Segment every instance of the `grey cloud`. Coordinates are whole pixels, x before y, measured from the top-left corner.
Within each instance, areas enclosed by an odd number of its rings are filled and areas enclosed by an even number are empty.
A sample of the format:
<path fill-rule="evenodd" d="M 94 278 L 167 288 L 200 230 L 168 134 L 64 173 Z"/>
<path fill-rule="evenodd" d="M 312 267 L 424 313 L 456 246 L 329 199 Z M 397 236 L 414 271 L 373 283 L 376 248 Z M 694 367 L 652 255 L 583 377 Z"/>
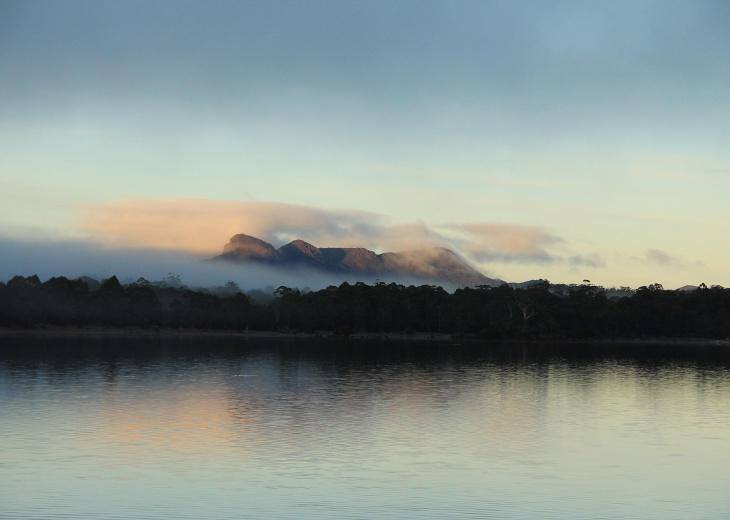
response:
<path fill-rule="evenodd" d="M 598 255 L 592 255 L 585 256 L 579 255 L 574 255 L 567 258 L 568 263 L 573 266 L 578 267 L 587 267 L 596 268 L 605 267 L 605 263 L 603 259 Z"/>
<path fill-rule="evenodd" d="M 552 129 L 559 120 L 563 131 L 585 132 L 600 114 L 606 123 L 618 113 L 631 118 L 635 125 L 660 117 L 687 120 L 687 115 L 710 114 L 728 97 L 721 79 L 730 42 L 725 25 L 729 13 L 726 3 L 606 2 L 577 5 L 573 2 L 419 2 L 417 10 L 412 2 L 221 2 L 69 1 L 48 3 L 0 2 L 0 61 L 5 79 L 0 93 L 10 110 L 60 108 L 68 110 L 119 106 L 138 107 L 140 102 L 158 112 L 172 105 L 171 111 L 201 106 L 239 121 L 241 114 L 306 120 L 302 106 L 325 108 L 333 119 L 353 105 L 359 120 L 377 119 L 360 124 L 382 131 L 383 117 L 395 128 L 406 113 L 422 133 L 433 125 L 418 125 L 419 120 L 439 121 L 444 100 L 458 109 L 460 127 L 484 128 L 485 115 L 501 113 L 498 135 L 525 141 L 525 125 L 512 122 L 540 120 Z M 344 131 L 353 126 L 353 117 L 344 117 L 337 129 Z M 688 90 L 698 94 L 688 101 Z"/>
<path fill-rule="evenodd" d="M 643 258 L 636 259 L 641 262 L 652 264 L 659 266 L 668 267 L 679 269 L 689 267 L 700 267 L 704 265 L 704 263 L 700 261 L 690 261 L 681 256 L 671 254 L 665 251 L 657 249 L 647 249 L 644 254 Z"/>
<path fill-rule="evenodd" d="M 647 261 L 654 263 L 663 265 L 667 265 L 679 262 L 679 259 L 671 256 L 667 253 L 663 251 L 655 249 L 648 249 L 645 253 L 645 257 Z"/>

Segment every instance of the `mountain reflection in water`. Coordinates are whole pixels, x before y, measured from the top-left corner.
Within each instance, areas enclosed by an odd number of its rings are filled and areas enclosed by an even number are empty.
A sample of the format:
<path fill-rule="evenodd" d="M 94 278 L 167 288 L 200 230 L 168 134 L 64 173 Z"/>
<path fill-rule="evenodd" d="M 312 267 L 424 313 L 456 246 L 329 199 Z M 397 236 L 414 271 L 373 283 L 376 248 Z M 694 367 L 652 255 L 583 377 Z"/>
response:
<path fill-rule="evenodd" d="M 730 351 L 711 347 L 641 346 L 430 344 L 222 339 L 95 338 L 3 336 L 0 351 L 0 517 L 12 519 L 29 518 L 485 518 L 721 518 L 730 510 L 730 378 Z"/>

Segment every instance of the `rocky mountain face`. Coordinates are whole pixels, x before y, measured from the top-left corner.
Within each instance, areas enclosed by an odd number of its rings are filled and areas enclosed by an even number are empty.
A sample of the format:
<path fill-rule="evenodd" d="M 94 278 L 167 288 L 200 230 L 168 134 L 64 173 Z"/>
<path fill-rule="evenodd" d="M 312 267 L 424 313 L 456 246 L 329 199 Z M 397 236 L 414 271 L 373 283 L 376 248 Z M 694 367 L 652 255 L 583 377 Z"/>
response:
<path fill-rule="evenodd" d="M 253 262 L 279 268 L 302 266 L 312 268 L 322 272 L 367 278 L 397 277 L 421 280 L 425 283 L 441 285 L 456 286 L 499 285 L 499 281 L 487 277 L 472 268 L 451 251 L 444 248 L 434 248 L 396 253 L 388 253 L 378 254 L 365 248 L 319 248 L 301 240 L 295 240 L 277 249 L 272 245 L 259 239 L 243 234 L 237 234 L 224 246 L 222 254 L 211 259 L 236 262 Z"/>

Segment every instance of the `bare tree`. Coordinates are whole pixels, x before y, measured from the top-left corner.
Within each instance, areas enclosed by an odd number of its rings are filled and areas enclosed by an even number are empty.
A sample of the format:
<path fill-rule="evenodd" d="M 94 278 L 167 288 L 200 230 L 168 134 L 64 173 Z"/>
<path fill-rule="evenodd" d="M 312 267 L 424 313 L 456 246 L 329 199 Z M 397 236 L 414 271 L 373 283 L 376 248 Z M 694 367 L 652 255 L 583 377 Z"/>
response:
<path fill-rule="evenodd" d="M 518 289 L 515 293 L 514 298 L 514 302 L 517 308 L 522 312 L 523 318 L 523 327 L 522 332 L 525 333 L 528 320 L 536 315 L 535 304 L 534 298 L 532 296 L 527 290 L 522 290 Z"/>

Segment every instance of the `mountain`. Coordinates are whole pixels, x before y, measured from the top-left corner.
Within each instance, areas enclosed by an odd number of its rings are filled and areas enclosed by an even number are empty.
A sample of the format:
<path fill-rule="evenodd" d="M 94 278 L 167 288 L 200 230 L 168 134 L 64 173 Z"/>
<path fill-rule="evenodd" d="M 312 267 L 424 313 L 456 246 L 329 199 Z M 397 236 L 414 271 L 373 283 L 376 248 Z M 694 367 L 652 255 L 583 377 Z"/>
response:
<path fill-rule="evenodd" d="M 699 286 L 691 285 L 685 285 L 675 290 L 685 292 L 691 292 L 697 289 L 698 287 Z"/>
<path fill-rule="evenodd" d="M 277 249 L 272 245 L 260 239 L 243 234 L 237 234 L 224 246 L 222 254 L 211 259 L 243 263 L 253 262 L 279 268 L 303 266 L 312 268 L 322 272 L 367 278 L 404 278 L 421 280 L 425 283 L 454 286 L 499 285 L 500 281 L 488 278 L 471 267 L 450 250 L 443 248 L 434 248 L 396 253 L 389 252 L 381 254 L 362 248 L 320 248 L 301 240 L 295 240 Z"/>

